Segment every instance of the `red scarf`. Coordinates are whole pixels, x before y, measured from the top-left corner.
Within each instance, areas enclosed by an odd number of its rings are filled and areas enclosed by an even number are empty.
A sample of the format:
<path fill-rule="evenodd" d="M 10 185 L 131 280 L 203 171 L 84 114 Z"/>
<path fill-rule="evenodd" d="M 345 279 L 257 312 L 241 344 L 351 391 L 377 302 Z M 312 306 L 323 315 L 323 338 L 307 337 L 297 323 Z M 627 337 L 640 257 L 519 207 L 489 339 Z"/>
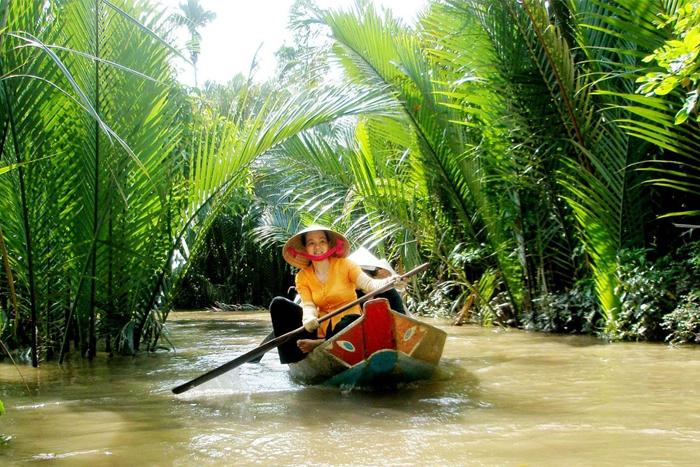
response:
<path fill-rule="evenodd" d="M 295 249 L 291 248 L 288 250 L 293 258 L 300 256 L 309 260 L 319 262 L 324 260 L 330 257 L 335 254 L 342 255 L 344 251 L 343 239 L 338 239 L 336 246 L 331 249 L 322 255 L 316 256 L 312 255 L 302 252 L 296 251 Z"/>

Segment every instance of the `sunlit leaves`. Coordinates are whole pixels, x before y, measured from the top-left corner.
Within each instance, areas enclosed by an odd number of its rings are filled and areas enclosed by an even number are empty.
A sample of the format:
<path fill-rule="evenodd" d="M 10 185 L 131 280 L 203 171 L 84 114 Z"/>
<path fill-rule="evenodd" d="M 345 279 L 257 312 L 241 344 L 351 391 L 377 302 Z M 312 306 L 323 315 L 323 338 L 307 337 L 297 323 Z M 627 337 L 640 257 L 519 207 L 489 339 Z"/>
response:
<path fill-rule="evenodd" d="M 673 39 L 666 40 L 664 45 L 656 49 L 642 60 L 645 64 L 654 62 L 664 71 L 650 71 L 636 80 L 640 85 L 636 92 L 649 96 L 653 95 L 664 96 L 681 87 L 687 91 L 682 107 L 675 116 L 674 124 L 679 125 L 685 122 L 693 114 L 698 122 L 698 113 L 696 109 L 698 98 L 698 86 L 700 82 L 700 3 L 696 0 L 688 0 L 679 6 L 674 15 L 667 17 L 665 21 L 660 21 L 658 27 L 663 28 L 673 24 Z"/>

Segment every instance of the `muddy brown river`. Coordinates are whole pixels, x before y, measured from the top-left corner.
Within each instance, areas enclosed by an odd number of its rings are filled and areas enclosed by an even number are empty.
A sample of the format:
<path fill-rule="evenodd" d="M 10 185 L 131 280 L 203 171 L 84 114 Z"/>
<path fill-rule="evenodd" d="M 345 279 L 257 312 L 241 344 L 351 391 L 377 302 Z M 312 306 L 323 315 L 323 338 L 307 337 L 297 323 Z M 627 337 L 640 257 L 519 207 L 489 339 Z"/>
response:
<path fill-rule="evenodd" d="M 302 386 L 291 381 L 273 350 L 257 365 L 248 365 L 181 395 L 172 395 L 170 389 L 256 346 L 271 328 L 266 313 L 180 312 L 167 322 L 176 351 L 130 358 L 101 355 L 92 363 L 76 359 L 61 366 L 49 362 L 36 369 L 23 365 L 21 370 L 35 394 L 28 396 L 16 371 L 8 361 L 0 362 L 0 395 L 7 412 L 0 420 L 0 466 L 474 466 L 507 467 L 700 466 L 700 349 L 638 343 L 607 343 L 591 338 L 472 327 L 451 327 L 445 322 L 429 320 L 449 333 L 439 372 L 433 379 L 390 391 L 345 390 Z"/>

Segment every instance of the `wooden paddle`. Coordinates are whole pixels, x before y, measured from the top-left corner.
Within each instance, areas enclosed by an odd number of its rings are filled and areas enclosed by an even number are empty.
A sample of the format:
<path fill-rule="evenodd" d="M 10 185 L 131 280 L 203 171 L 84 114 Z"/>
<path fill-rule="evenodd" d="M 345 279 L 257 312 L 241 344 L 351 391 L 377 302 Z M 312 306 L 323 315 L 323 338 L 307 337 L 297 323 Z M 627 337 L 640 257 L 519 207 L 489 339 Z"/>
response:
<path fill-rule="evenodd" d="M 305 330 L 304 326 L 275 338 L 214 369 L 211 370 L 194 379 L 172 389 L 173 393 L 180 394 L 232 370 L 245 363 L 250 361 L 279 346 L 287 342 L 295 336 Z M 400 280 L 406 279 L 426 269 L 429 265 L 426 263 L 402 275 L 391 281 L 384 286 L 374 291 L 367 294 L 362 297 L 335 310 L 319 319 L 319 323 L 324 322 L 353 307 L 377 295 L 393 288 L 395 283 Z"/>
<path fill-rule="evenodd" d="M 275 338 L 274 331 L 271 331 L 263 340 L 260 344 L 261 345 L 262 345 L 270 341 Z M 257 357 L 248 361 L 247 363 L 254 364 L 260 363 L 263 357 L 263 353 Z"/>

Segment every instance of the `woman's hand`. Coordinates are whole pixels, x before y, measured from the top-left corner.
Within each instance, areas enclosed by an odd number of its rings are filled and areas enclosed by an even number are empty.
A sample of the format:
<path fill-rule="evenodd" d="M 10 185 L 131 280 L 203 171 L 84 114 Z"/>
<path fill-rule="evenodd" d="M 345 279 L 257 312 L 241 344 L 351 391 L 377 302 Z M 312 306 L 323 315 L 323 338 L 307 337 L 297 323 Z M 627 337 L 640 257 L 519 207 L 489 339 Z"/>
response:
<path fill-rule="evenodd" d="M 312 316 L 308 316 L 303 318 L 302 323 L 306 331 L 310 332 L 314 332 L 320 326 L 319 322 L 317 318 Z"/>
<path fill-rule="evenodd" d="M 398 290 L 399 291 L 403 291 L 408 283 L 408 279 L 401 276 L 401 275 L 395 274 L 391 276 L 390 280 L 395 280 L 394 284 L 394 288 Z"/>

